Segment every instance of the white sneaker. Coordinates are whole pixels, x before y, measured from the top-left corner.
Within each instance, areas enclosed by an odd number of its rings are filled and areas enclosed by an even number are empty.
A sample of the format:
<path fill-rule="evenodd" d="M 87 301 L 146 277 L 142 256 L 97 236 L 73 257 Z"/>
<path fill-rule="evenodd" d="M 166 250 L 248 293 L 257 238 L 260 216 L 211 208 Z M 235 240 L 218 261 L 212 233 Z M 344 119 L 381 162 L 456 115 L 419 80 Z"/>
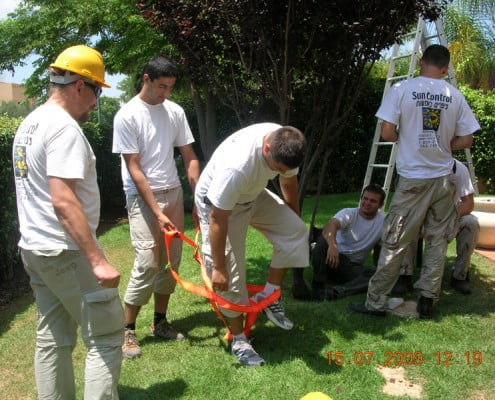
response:
<path fill-rule="evenodd" d="M 232 340 L 231 352 L 238 360 L 242 365 L 250 367 L 253 366 L 262 366 L 265 362 L 253 348 L 249 341 L 245 340 Z"/>
<path fill-rule="evenodd" d="M 293 322 L 288 319 L 285 315 L 285 311 L 283 306 L 281 302 L 281 298 L 280 298 L 265 308 L 263 310 L 268 319 L 277 326 L 285 330 L 291 330 L 294 326 Z M 253 296 L 253 301 L 257 302 L 264 298 L 261 291 Z"/>

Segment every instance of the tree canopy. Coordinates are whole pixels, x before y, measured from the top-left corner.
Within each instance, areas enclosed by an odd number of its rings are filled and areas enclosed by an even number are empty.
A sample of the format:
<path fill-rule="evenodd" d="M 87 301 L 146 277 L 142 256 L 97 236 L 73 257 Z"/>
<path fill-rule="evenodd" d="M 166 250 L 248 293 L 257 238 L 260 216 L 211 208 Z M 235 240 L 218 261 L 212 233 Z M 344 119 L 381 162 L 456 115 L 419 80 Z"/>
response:
<path fill-rule="evenodd" d="M 23 0 L 17 8 L 6 20 L 0 21 L 0 70 L 15 71 L 16 67 L 23 65 L 25 59 L 29 56 L 35 56 L 33 73 L 26 83 L 28 97 L 37 98 L 47 90 L 47 67 L 63 49 L 71 45 L 84 43 L 95 47 L 103 54 L 107 71 L 113 73 L 133 74 L 139 66 L 149 58 L 151 54 L 157 54 L 167 48 L 167 43 L 140 14 L 135 0 L 108 0 L 104 2 L 97 0 Z"/>
<path fill-rule="evenodd" d="M 212 0 L 208 1 L 188 0 L 143 0 L 139 5 L 144 16 L 166 37 L 175 45 L 194 85 L 212 92 L 236 111 L 242 124 L 261 120 L 256 106 L 270 100 L 278 112 L 272 118 L 282 124 L 293 124 L 303 130 L 308 138 L 309 150 L 303 166 L 300 197 L 302 201 L 308 178 L 313 174 L 319 160 L 328 158 L 332 150 L 332 142 L 345 131 L 346 122 L 361 91 L 370 67 L 384 49 L 391 45 L 416 22 L 420 14 L 427 19 L 437 19 L 445 2 L 390 0 L 375 1 L 323 0 L 290 0 L 275 2 L 259 0 Z"/>

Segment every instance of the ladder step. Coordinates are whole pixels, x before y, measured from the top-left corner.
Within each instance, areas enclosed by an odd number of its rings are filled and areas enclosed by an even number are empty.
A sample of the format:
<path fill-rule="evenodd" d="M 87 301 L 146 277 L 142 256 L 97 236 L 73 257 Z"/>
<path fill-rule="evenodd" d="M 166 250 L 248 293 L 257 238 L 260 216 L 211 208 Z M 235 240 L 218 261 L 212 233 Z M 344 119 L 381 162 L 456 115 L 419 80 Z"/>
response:
<path fill-rule="evenodd" d="M 392 57 L 391 60 L 395 61 L 401 59 L 405 58 L 410 57 L 414 54 L 412 53 L 407 53 L 409 54 L 405 54 Z"/>
<path fill-rule="evenodd" d="M 381 141 L 379 142 L 375 142 L 372 144 L 379 146 L 389 145 L 390 146 L 394 145 L 397 142 L 391 142 Z"/>
<path fill-rule="evenodd" d="M 391 81 L 390 82 L 402 80 L 409 78 L 409 76 L 407 75 L 400 75 L 402 76 L 398 76 L 387 78 L 387 81 Z"/>
<path fill-rule="evenodd" d="M 395 165 L 383 164 L 369 164 L 369 167 L 378 168 L 391 168 Z"/>

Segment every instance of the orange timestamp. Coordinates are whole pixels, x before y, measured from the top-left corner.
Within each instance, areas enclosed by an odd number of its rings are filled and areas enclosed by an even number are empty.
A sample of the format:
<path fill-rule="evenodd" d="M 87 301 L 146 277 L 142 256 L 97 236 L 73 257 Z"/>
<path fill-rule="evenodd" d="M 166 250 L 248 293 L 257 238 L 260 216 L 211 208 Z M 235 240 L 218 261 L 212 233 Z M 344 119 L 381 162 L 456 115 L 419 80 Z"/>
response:
<path fill-rule="evenodd" d="M 379 355 L 374 352 L 368 351 L 356 351 L 349 355 L 341 351 L 326 352 L 328 365 L 334 365 L 338 366 L 347 365 L 354 365 L 358 366 L 367 365 L 381 365 L 387 367 L 393 367 L 406 365 L 413 365 L 420 366 L 426 361 L 433 362 L 437 365 L 446 366 L 457 365 L 455 364 L 478 366 L 482 364 L 483 360 L 483 354 L 479 351 L 467 351 L 463 353 L 448 351 L 438 351 L 424 355 L 422 351 L 408 352 L 410 351 L 385 351 Z"/>

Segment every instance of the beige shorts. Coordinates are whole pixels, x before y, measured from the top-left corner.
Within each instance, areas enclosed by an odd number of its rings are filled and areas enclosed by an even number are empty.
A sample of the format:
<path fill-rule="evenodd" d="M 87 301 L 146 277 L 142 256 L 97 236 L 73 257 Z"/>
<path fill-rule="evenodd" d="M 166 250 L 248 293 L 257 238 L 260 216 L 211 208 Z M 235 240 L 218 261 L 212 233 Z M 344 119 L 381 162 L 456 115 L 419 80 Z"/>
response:
<path fill-rule="evenodd" d="M 248 226 L 251 226 L 263 234 L 273 246 L 273 251 L 270 266 L 274 268 L 292 268 L 307 267 L 309 263 L 309 246 L 306 225 L 283 201 L 280 197 L 266 189 L 250 204 L 236 205 L 230 216 L 226 246 L 226 260 L 229 271 L 229 290 L 225 292 L 220 292 L 219 295 L 232 302 L 238 304 L 249 305 L 248 294 L 246 287 L 246 251 L 245 244 Z M 202 249 L 207 269 L 211 267 L 211 251 L 209 239 L 209 206 L 203 204 L 198 207 L 203 242 Z M 238 316 L 238 312 L 221 309 L 223 314 L 232 318 Z"/>
<path fill-rule="evenodd" d="M 135 257 L 134 264 L 124 298 L 125 303 L 132 305 L 141 306 L 146 304 L 153 293 L 168 295 L 174 292 L 176 283 L 170 273 L 169 268 L 165 269 L 167 262 L 167 256 L 164 241 L 164 234 L 160 229 L 156 219 L 141 197 L 137 195 L 127 195 L 127 204 L 131 241 L 135 251 Z M 180 231 L 183 231 L 184 225 L 183 195 L 182 187 L 153 193 L 159 206 Z M 172 264 L 176 270 L 179 268 L 182 250 L 182 240 L 173 238 L 170 251 Z"/>

